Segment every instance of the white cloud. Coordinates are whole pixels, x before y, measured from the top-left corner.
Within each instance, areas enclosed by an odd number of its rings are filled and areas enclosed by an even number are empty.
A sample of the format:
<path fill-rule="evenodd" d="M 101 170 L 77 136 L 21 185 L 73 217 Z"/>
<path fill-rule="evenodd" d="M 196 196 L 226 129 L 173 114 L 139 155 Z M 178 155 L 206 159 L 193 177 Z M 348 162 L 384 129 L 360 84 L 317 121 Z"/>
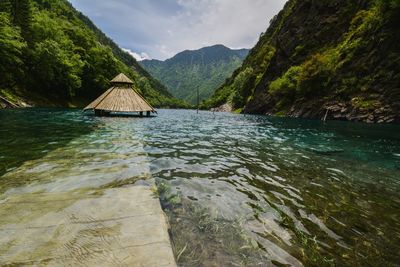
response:
<path fill-rule="evenodd" d="M 132 56 L 138 61 L 142 61 L 147 59 L 151 59 L 149 55 L 147 53 L 143 52 L 139 54 L 129 49 L 122 48 L 122 50 L 128 53 Z"/>
<path fill-rule="evenodd" d="M 197 49 L 208 45 L 221 44 L 234 48 L 253 47 L 257 41 L 261 32 L 265 31 L 270 21 L 282 8 L 286 0 L 116 0 L 112 1 L 106 0 L 70 0 L 76 7 L 91 18 L 106 34 L 110 36 L 120 45 L 132 51 L 144 51 L 153 58 L 164 59 L 170 57 L 179 52 L 186 49 Z"/>
<path fill-rule="evenodd" d="M 175 29 L 178 33 L 179 42 L 167 43 L 166 47 L 173 51 L 189 48 L 195 49 L 203 46 L 221 43 L 231 47 L 252 47 L 258 39 L 261 32 L 265 31 L 271 18 L 282 8 L 284 1 L 270 0 L 251 0 L 246 1 L 242 0 L 178 0 L 178 3 L 183 7 L 183 11 L 178 14 L 175 18 Z"/>

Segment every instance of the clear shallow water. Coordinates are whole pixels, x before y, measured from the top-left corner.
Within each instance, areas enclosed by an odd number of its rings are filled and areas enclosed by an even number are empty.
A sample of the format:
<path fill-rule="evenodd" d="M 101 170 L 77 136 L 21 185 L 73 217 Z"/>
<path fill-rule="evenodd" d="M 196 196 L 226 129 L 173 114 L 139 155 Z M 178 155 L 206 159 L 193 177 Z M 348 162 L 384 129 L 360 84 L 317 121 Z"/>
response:
<path fill-rule="evenodd" d="M 323 123 L 316 121 L 249 116 L 205 112 L 161 110 L 157 118 L 99 118 L 83 115 L 79 110 L 4 110 L 0 111 L 0 200 L 16 195 L 43 192 L 56 193 L 92 191 L 118 187 L 141 179 L 156 178 L 163 206 L 170 219 L 172 236 L 178 262 L 184 266 L 282 265 L 365 265 L 396 266 L 400 261 L 400 127 L 391 125 L 373 125 L 339 122 Z M 40 218 L 49 210 L 25 212 L 19 216 Z M 9 222 L 17 217 L 9 217 Z"/>

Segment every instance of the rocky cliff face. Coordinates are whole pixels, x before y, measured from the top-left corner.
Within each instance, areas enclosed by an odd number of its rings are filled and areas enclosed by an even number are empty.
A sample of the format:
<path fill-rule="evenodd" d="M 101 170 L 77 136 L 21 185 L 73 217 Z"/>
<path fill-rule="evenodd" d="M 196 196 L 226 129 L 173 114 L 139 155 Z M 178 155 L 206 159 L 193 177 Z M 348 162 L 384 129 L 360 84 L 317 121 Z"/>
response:
<path fill-rule="evenodd" d="M 338 0 L 302 0 L 290 0 L 279 14 L 275 17 L 266 33 L 261 36 L 259 42 L 250 52 L 244 63 L 225 84 L 218 89 L 213 97 L 205 103 L 205 106 L 217 106 L 229 101 L 235 109 L 242 109 L 245 113 L 269 114 L 320 119 L 334 119 L 373 122 L 400 122 L 400 29 L 400 0 L 356 0 L 352 1 Z"/>

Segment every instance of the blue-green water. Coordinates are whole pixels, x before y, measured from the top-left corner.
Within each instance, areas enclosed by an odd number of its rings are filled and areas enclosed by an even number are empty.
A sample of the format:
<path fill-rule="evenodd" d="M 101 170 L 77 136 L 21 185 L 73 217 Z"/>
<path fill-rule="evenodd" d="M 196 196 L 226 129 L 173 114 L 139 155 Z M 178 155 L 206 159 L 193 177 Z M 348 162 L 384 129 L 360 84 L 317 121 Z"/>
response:
<path fill-rule="evenodd" d="M 24 110 L 0 110 L 0 200 L 16 193 L 57 192 L 67 189 L 80 190 L 122 186 L 133 181 L 154 177 L 157 182 L 163 207 L 170 219 L 172 239 L 179 264 L 183 266 L 220 266 L 286 264 L 297 266 L 306 265 L 369 266 L 399 266 L 400 256 L 400 125 L 372 125 L 342 122 L 326 122 L 204 112 L 169 110 L 160 110 L 158 118 L 99 118 L 82 114 L 79 110 L 54 110 L 28 109 Z M 142 170 L 142 162 L 149 162 L 150 174 Z"/>

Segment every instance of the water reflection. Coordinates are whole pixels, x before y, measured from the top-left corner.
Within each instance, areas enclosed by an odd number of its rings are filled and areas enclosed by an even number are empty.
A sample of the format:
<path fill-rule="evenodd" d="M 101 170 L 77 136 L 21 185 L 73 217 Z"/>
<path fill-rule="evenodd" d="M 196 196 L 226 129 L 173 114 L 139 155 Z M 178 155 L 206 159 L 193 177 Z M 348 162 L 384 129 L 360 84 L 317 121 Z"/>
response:
<path fill-rule="evenodd" d="M 275 264 L 312 265 L 394 264 L 400 260 L 399 205 L 399 172 L 396 168 L 399 162 L 395 155 L 400 148 L 398 126 L 383 126 L 334 122 L 325 124 L 313 121 L 206 113 L 200 114 L 167 111 L 162 115 L 162 121 L 157 122 L 157 131 L 145 136 L 147 150 L 151 159 L 151 174 L 171 189 L 164 202 L 172 201 L 175 205 L 164 204 L 173 221 L 176 217 L 187 217 L 188 209 L 173 197 L 207 209 L 208 216 L 217 224 L 219 219 L 240 222 L 247 235 L 257 241 L 265 256 L 263 261 Z M 192 228 L 188 227 L 189 222 L 183 219 L 175 222 L 175 241 L 181 247 L 194 238 L 187 230 L 195 231 L 198 218 L 193 214 Z M 203 242 L 205 246 L 213 241 L 197 237 L 182 254 L 192 254 L 179 262 L 183 265 L 194 265 L 193 258 L 204 257 L 197 247 Z M 237 258 L 233 261 L 239 264 L 243 259 Z"/>
<path fill-rule="evenodd" d="M 0 144 L 2 162 L 10 167 L 1 178 L 2 197 L 18 193 L 79 191 L 85 188 L 117 188 L 141 179 L 156 178 L 163 206 L 170 219 L 172 236 L 178 261 L 183 266 L 213 266 L 240 265 L 257 266 L 290 264 L 294 266 L 309 265 L 363 265 L 390 266 L 400 262 L 400 169 L 400 126 L 313 121 L 203 112 L 160 110 L 158 118 L 146 119 L 84 117 L 73 111 L 60 111 L 59 116 L 69 118 L 62 125 L 63 131 L 50 131 L 61 118 L 53 115 L 54 122 L 44 122 L 41 126 L 46 133 L 46 144 L 35 144 L 36 137 L 31 137 L 27 127 L 21 139 L 11 122 L 3 125 L 1 138 L 8 144 Z M 27 153 L 36 152 L 36 161 L 23 157 L 22 146 Z M 25 159 L 16 165 L 12 158 Z M 15 114 L 15 119 L 21 119 L 25 114 Z M 40 147 L 51 152 L 39 153 Z M 36 115 L 31 113 L 32 122 Z"/>
<path fill-rule="evenodd" d="M 17 109 L 13 110 L 0 110 L 0 176 L 6 172 L 18 166 L 27 160 L 34 159 L 42 157 L 50 151 L 66 145 L 73 139 L 88 133 L 93 130 L 94 125 L 91 120 L 83 116 L 80 111 L 65 112 L 65 110 L 59 109 L 46 110 L 44 109 Z"/>

